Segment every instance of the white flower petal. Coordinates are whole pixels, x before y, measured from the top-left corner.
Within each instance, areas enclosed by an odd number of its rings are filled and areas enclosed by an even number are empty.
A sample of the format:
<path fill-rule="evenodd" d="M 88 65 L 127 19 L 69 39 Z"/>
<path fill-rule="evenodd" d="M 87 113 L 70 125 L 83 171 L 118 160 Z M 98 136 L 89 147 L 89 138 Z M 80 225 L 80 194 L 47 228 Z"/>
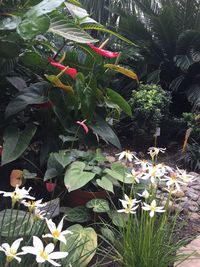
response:
<path fill-rule="evenodd" d="M 49 257 L 51 259 L 59 259 L 64 258 L 68 256 L 68 252 L 54 252 L 50 254 Z"/>
<path fill-rule="evenodd" d="M 36 236 L 33 236 L 33 246 L 39 251 L 43 251 L 44 249 L 44 247 L 42 241 L 40 240 L 41 239 Z"/>
<path fill-rule="evenodd" d="M 17 251 L 19 247 L 21 242 L 22 242 L 23 238 L 18 238 L 20 239 L 15 240 L 11 246 L 11 250 Z"/>
<path fill-rule="evenodd" d="M 45 247 L 44 252 L 48 254 L 52 253 L 55 247 L 56 246 L 52 243 L 50 243 Z"/>

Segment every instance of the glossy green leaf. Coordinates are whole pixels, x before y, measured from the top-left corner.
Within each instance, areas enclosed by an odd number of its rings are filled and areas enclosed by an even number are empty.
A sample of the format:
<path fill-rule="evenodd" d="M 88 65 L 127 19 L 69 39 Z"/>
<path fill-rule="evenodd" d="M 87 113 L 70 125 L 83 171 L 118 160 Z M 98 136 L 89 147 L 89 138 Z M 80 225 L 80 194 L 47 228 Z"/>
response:
<path fill-rule="evenodd" d="M 70 13 L 74 19 L 78 20 L 79 24 L 90 23 L 97 23 L 94 19 L 90 18 L 89 15 L 85 9 L 77 6 L 73 4 L 69 3 L 65 3 L 66 6 Z"/>
<path fill-rule="evenodd" d="M 49 83 L 44 81 L 40 82 L 33 84 L 19 93 L 15 98 L 10 101 L 6 109 L 5 116 L 8 117 L 14 115 L 23 110 L 29 105 L 34 104 L 40 104 L 44 103 L 48 101 L 48 96 L 47 98 L 48 92 L 48 91 L 50 88 L 51 87 Z"/>
<path fill-rule="evenodd" d="M 33 69 L 37 69 L 39 68 L 44 69 L 46 66 L 48 61 L 42 58 L 40 54 L 36 52 L 32 51 L 26 51 L 21 55 L 20 56 L 20 60 L 24 65 Z"/>
<path fill-rule="evenodd" d="M 21 50 L 19 46 L 14 42 L 4 40 L 0 40 L 0 58 L 4 58 L 9 59 L 16 57 L 20 54 Z"/>
<path fill-rule="evenodd" d="M 123 213 L 120 213 L 115 210 L 116 211 L 108 211 L 108 216 L 112 219 L 112 223 L 116 226 L 120 227 L 124 227 L 126 223 L 128 220 L 128 218 L 127 214 Z"/>
<path fill-rule="evenodd" d="M 44 14 L 46 14 L 50 13 L 60 6 L 61 4 L 65 2 L 65 0 L 44 0 L 42 1 L 36 5 L 32 7 L 29 11 L 25 13 L 25 17 L 29 18 L 29 17 L 33 16 L 37 16 L 38 17 Z"/>
<path fill-rule="evenodd" d="M 108 143 L 108 142 L 112 144 L 118 148 L 121 149 L 121 145 L 117 136 L 111 128 L 100 116 L 96 115 L 95 116 L 96 123 L 89 126 L 93 130 L 94 134 L 96 134 L 106 142 Z"/>
<path fill-rule="evenodd" d="M 13 16 L 9 17 L 7 17 L 1 20 L 0 21 L 0 30 L 12 30 L 16 29 L 16 28 L 21 21 L 21 18 L 16 16 L 11 15 Z"/>
<path fill-rule="evenodd" d="M 115 104 L 117 104 L 120 108 L 125 113 L 130 116 L 132 116 L 132 111 L 130 106 L 128 102 L 119 94 L 115 91 L 111 89 L 107 89 L 107 91 L 106 89 L 107 95 L 109 99 L 109 100 Z"/>
<path fill-rule="evenodd" d="M 14 126 L 10 126 L 6 128 L 3 138 L 4 142 L 4 147 L 2 157 L 2 165 L 4 165 L 15 160 L 20 156 L 21 156 L 28 146 L 37 129 L 35 125 L 28 125 L 24 130 L 20 132 L 18 128 Z"/>
<path fill-rule="evenodd" d="M 74 158 L 72 157 L 70 153 L 65 151 L 66 150 L 62 150 L 57 153 L 54 153 L 54 156 L 55 158 L 63 167 L 64 168 L 72 162 Z"/>
<path fill-rule="evenodd" d="M 50 20 L 48 16 L 42 15 L 44 16 L 36 17 L 38 16 L 33 16 L 23 20 L 18 26 L 17 29 L 18 34 L 25 40 L 29 40 L 40 34 L 46 33 L 49 28 L 50 24 Z"/>

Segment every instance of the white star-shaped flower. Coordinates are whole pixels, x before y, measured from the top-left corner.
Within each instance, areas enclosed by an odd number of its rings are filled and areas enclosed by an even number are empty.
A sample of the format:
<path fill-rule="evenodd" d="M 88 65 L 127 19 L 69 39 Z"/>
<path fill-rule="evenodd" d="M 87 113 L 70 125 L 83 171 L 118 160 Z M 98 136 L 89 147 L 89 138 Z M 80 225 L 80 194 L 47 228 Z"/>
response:
<path fill-rule="evenodd" d="M 19 202 L 24 199 L 30 199 L 34 200 L 35 198 L 29 195 L 29 191 L 32 189 L 30 186 L 28 190 L 25 189 L 25 187 L 21 188 L 20 189 L 18 185 L 17 185 L 14 191 L 12 192 L 10 192 L 0 191 L 0 194 L 3 194 L 4 197 L 11 197 L 13 205 L 17 202 Z"/>
<path fill-rule="evenodd" d="M 135 205 L 141 201 L 137 201 L 136 199 L 129 198 L 125 193 L 125 199 L 123 200 L 119 199 L 122 204 L 122 205 L 124 209 L 116 210 L 121 213 L 122 212 L 127 213 L 131 213 L 133 214 L 137 211 L 134 211 L 138 208 L 138 204 L 137 206 Z"/>
<path fill-rule="evenodd" d="M 18 261 L 19 264 L 21 262 L 21 258 L 18 256 L 26 254 L 25 252 L 17 252 L 17 251 L 19 248 L 21 241 L 22 243 L 23 238 L 20 238 L 16 240 L 12 243 L 11 247 L 8 243 L 3 243 L 0 247 L 0 251 L 3 251 L 5 253 L 6 257 L 6 262 L 8 262 L 8 263 L 14 260 L 14 259 Z"/>
<path fill-rule="evenodd" d="M 129 162 L 132 162 L 133 156 L 134 158 L 134 153 L 128 150 L 124 150 L 126 151 L 121 151 L 123 152 L 119 153 L 115 155 L 119 156 L 119 160 L 122 160 L 124 158 L 127 160 L 129 160 Z"/>
<path fill-rule="evenodd" d="M 146 203 L 142 203 L 145 205 L 141 208 L 146 211 L 150 211 L 150 217 L 153 217 L 155 214 L 155 212 L 161 213 L 165 212 L 164 207 L 160 207 L 156 206 L 156 200 L 153 200 L 150 205 Z"/>
<path fill-rule="evenodd" d="M 46 247 L 44 247 L 43 242 L 37 236 L 33 236 L 33 246 L 26 246 L 21 249 L 26 253 L 32 254 L 36 256 L 36 262 L 38 263 L 42 263 L 49 262 L 51 265 L 56 266 L 62 266 L 55 261 L 55 260 L 60 259 L 67 257 L 68 253 L 69 252 L 54 252 L 55 245 L 53 243 L 49 243 Z"/>
<path fill-rule="evenodd" d="M 59 240 L 59 241 L 64 243 L 65 245 L 66 243 L 66 239 L 65 235 L 67 234 L 71 234 L 72 232 L 68 230 L 66 230 L 62 231 L 63 225 L 63 223 L 64 218 L 64 216 L 58 225 L 57 227 L 50 218 L 49 221 L 46 217 L 46 222 L 50 232 L 50 234 L 47 234 L 43 235 L 43 238 L 49 237 L 47 238 L 53 238 L 55 240 Z"/>

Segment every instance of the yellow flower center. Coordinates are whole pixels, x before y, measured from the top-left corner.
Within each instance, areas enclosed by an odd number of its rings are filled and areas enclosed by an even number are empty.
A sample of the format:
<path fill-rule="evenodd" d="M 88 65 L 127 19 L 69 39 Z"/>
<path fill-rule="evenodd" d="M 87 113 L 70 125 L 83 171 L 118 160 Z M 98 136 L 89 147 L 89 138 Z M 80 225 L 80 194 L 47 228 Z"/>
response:
<path fill-rule="evenodd" d="M 175 172 L 171 174 L 171 179 L 175 182 L 177 180 L 177 176 Z"/>
<path fill-rule="evenodd" d="M 44 251 L 40 251 L 40 255 L 45 261 L 48 260 L 48 253 L 47 253 Z"/>
<path fill-rule="evenodd" d="M 56 229 L 56 230 L 52 232 L 52 234 L 54 238 L 58 238 L 60 236 L 60 232 Z"/>

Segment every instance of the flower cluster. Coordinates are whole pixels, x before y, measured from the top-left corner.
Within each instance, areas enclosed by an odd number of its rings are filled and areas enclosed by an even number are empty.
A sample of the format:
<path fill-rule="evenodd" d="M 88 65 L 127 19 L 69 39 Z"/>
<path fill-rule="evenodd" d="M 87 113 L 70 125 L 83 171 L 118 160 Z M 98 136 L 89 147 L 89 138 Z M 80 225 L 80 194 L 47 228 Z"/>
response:
<path fill-rule="evenodd" d="M 24 187 L 20 189 L 18 184 L 13 192 L 8 192 L 0 191 L 0 194 L 3 194 L 4 197 L 11 197 L 12 202 L 12 206 L 18 202 L 28 208 L 30 214 L 36 216 L 33 218 L 41 219 L 41 220 L 45 219 L 48 228 L 50 232 L 42 236 L 44 238 L 52 238 L 54 243 L 50 243 L 44 246 L 42 240 L 38 237 L 33 235 L 33 246 L 23 246 L 19 252 L 18 251 L 21 243 L 24 241 L 22 237 L 14 241 L 11 245 L 8 243 L 4 243 L 0 245 L 0 250 L 5 254 L 6 258 L 7 265 L 15 259 L 19 264 L 22 260 L 20 256 L 24 255 L 29 254 L 35 255 L 36 259 L 36 262 L 40 264 L 48 262 L 54 266 L 62 266 L 54 260 L 61 259 L 67 257 L 68 252 L 60 252 L 54 251 L 55 247 L 55 243 L 58 241 L 62 242 L 66 245 L 66 235 L 73 233 L 68 230 L 62 230 L 63 226 L 64 216 L 57 227 L 51 219 L 48 219 L 44 216 L 47 214 L 46 211 L 40 211 L 40 208 L 45 206 L 47 203 L 42 203 L 42 199 L 36 201 L 35 198 L 29 195 L 31 189 L 30 187 L 27 191 Z"/>
<path fill-rule="evenodd" d="M 174 192 L 181 191 L 181 185 L 186 185 L 194 180 L 194 176 L 187 174 L 185 170 L 181 170 L 177 167 L 176 169 L 161 163 L 157 163 L 158 153 L 164 153 L 166 149 L 164 148 L 150 147 L 148 153 L 151 157 L 151 161 L 143 160 L 139 160 L 133 152 L 127 150 L 117 154 L 120 160 L 124 158 L 131 162 L 135 159 L 134 163 L 136 167 L 126 174 L 126 178 L 131 180 L 133 185 L 138 184 L 143 181 L 146 186 L 149 186 L 150 190 L 157 188 L 158 184 L 165 183 L 165 190 L 168 192 Z M 160 213 L 165 212 L 164 207 L 157 206 L 155 193 L 153 196 L 146 189 L 142 192 L 136 194 L 140 197 L 146 200 L 146 202 L 143 202 L 141 208 L 145 211 L 149 211 L 150 217 L 154 216 L 156 211 Z M 118 210 L 118 212 L 135 213 L 139 205 L 136 206 L 137 200 L 132 198 L 125 195 L 125 200 L 120 200 L 124 209 Z M 149 199 L 149 203 L 146 203 L 148 199 Z"/>

